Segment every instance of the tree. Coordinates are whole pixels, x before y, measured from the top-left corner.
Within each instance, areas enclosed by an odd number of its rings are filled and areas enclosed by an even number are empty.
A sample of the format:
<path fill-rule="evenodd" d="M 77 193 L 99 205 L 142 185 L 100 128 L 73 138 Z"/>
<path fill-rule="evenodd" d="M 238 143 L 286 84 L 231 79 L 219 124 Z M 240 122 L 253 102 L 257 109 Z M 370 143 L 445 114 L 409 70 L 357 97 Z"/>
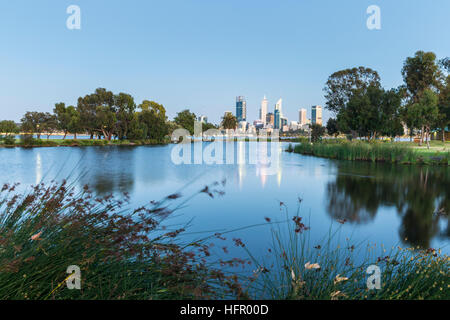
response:
<path fill-rule="evenodd" d="M 355 90 L 361 90 L 371 86 L 380 87 L 380 78 L 377 72 L 371 69 L 360 66 L 361 67 L 338 71 L 332 74 L 328 79 L 324 88 L 326 103 L 326 108 L 336 114 L 346 107 L 351 97 Z"/>
<path fill-rule="evenodd" d="M 402 70 L 402 74 L 408 94 L 411 100 L 411 103 L 417 103 L 424 91 L 431 88 L 438 88 L 439 84 L 438 79 L 440 75 L 440 71 L 436 61 L 436 55 L 432 52 L 417 51 L 413 57 L 408 57 L 405 61 Z"/>
<path fill-rule="evenodd" d="M 432 52 L 417 51 L 413 57 L 408 57 L 405 61 L 402 70 L 402 75 L 404 80 L 408 101 L 406 107 L 407 109 L 412 108 L 414 110 L 406 110 L 405 115 L 405 120 L 412 131 L 415 128 L 420 129 L 421 132 L 419 145 L 422 145 L 426 129 L 424 119 L 418 118 L 422 114 L 421 107 L 422 104 L 418 104 L 424 94 L 424 92 L 430 89 L 439 90 L 442 74 L 436 61 L 436 55 Z M 428 92 L 428 98 L 430 98 L 430 94 Z"/>
<path fill-rule="evenodd" d="M 445 128 L 450 125 L 450 58 L 446 57 L 448 58 L 441 59 L 439 63 L 442 69 L 442 73 L 446 74 L 446 76 L 442 82 L 442 85 L 440 86 L 439 101 L 439 110 L 440 116 L 437 125 L 441 130 L 442 134 L 442 141 L 445 142 Z"/>
<path fill-rule="evenodd" d="M 48 113 L 40 112 L 26 112 L 24 116 L 22 117 L 21 122 L 21 127 L 23 131 L 32 134 L 36 134 L 39 140 L 41 135 L 44 130 L 44 126 L 43 125 L 46 120 L 47 116 L 48 118 Z"/>
<path fill-rule="evenodd" d="M 73 133 L 76 140 L 76 134 L 81 131 L 80 124 L 80 116 L 78 112 L 74 106 L 68 106 L 67 108 L 63 102 L 55 104 L 54 113 L 56 117 L 57 125 L 57 129 L 60 130 L 64 133 L 63 139 L 65 139 L 68 133 Z"/>
<path fill-rule="evenodd" d="M 402 89 L 393 89 L 384 92 L 381 103 L 381 126 L 380 131 L 382 135 L 388 136 L 394 138 L 397 136 L 401 136 L 405 133 L 402 121 Z"/>
<path fill-rule="evenodd" d="M 439 100 L 438 104 L 439 110 L 439 118 L 437 122 L 437 127 L 441 129 L 442 135 L 442 141 L 445 142 L 445 128 L 450 125 L 450 75 L 447 75 L 445 86 L 442 87 L 439 94 Z"/>
<path fill-rule="evenodd" d="M 2 120 L 4 121 L 0 121 L 0 132 L 1 134 L 5 134 L 7 137 L 11 135 L 13 135 L 19 132 L 19 129 L 15 122 L 10 120 Z"/>
<path fill-rule="evenodd" d="M 423 91 L 422 95 L 419 100 L 415 103 L 408 107 L 408 113 L 412 113 L 412 117 L 416 119 L 416 125 L 422 128 L 422 134 L 425 134 L 428 149 L 429 147 L 429 137 L 430 131 L 434 124 L 438 121 L 439 117 L 438 98 L 437 94 L 430 89 L 427 89 Z"/>
<path fill-rule="evenodd" d="M 322 125 L 318 124 L 312 124 L 311 126 L 310 124 L 311 132 L 311 141 L 314 142 L 320 141 L 323 136 L 325 133 L 325 129 Z"/>
<path fill-rule="evenodd" d="M 326 128 L 329 135 L 333 135 L 337 136 L 339 133 L 338 125 L 337 120 L 333 118 L 329 118 L 328 122 L 327 120 Z"/>
<path fill-rule="evenodd" d="M 42 125 L 42 129 L 47 135 L 47 140 L 48 140 L 52 133 L 56 132 L 58 129 L 58 124 L 56 116 L 47 112 L 44 117 Z"/>
<path fill-rule="evenodd" d="M 89 133 L 92 139 L 95 134 L 102 133 L 106 137 L 112 135 L 114 128 L 108 128 L 108 132 L 106 132 L 104 126 L 101 122 L 101 118 L 106 119 L 114 118 L 113 114 L 106 114 L 109 113 L 114 113 L 114 93 L 103 88 L 97 88 L 94 93 L 78 98 L 77 111 L 79 112 L 80 120 L 84 130 Z M 97 111 L 101 111 L 101 115 L 97 115 Z"/>
<path fill-rule="evenodd" d="M 178 115 L 174 118 L 175 123 L 185 129 L 188 130 L 191 135 L 195 134 L 194 133 L 194 124 L 197 118 L 195 114 L 190 112 L 188 109 L 186 109 L 176 114 Z"/>
<path fill-rule="evenodd" d="M 238 123 L 237 119 L 234 115 L 230 113 L 226 113 L 222 118 L 221 125 L 224 129 L 236 129 Z"/>
<path fill-rule="evenodd" d="M 117 123 L 116 126 L 116 133 L 119 139 L 123 140 L 126 136 L 127 138 L 130 125 L 133 120 L 136 106 L 134 99 L 131 95 L 124 93 L 120 93 L 114 96 L 114 110 L 113 110 L 116 114 Z"/>
<path fill-rule="evenodd" d="M 139 106 L 139 108 L 143 111 L 150 111 L 152 110 L 157 114 L 165 118 L 166 116 L 166 111 L 163 105 L 158 103 L 154 101 L 144 100 Z"/>

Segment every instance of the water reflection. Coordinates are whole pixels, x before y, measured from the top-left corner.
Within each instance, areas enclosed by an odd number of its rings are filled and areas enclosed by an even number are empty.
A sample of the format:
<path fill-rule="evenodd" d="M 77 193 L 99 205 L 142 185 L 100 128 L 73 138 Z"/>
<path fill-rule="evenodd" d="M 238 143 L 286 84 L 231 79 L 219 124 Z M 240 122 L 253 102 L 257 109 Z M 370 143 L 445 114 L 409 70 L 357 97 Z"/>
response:
<path fill-rule="evenodd" d="M 328 202 L 327 211 L 329 215 L 335 219 L 345 219 L 351 223 L 358 224 L 364 224 L 374 220 L 381 207 L 394 207 L 401 220 L 401 225 L 398 231 L 400 239 L 406 244 L 425 248 L 429 247 L 432 240 L 435 236 L 449 238 L 448 215 L 450 207 L 450 172 L 449 168 L 395 166 L 380 164 L 342 162 L 338 165 L 336 179 L 327 185 L 327 194 Z"/>

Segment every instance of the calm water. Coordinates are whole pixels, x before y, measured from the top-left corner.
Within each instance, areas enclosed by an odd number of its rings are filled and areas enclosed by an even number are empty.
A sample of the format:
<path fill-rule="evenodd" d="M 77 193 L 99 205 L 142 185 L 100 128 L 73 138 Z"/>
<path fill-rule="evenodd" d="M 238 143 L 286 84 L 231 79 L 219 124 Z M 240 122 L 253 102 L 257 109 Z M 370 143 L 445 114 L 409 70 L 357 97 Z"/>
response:
<path fill-rule="evenodd" d="M 275 220 L 281 220 L 280 201 L 285 203 L 291 214 L 295 214 L 301 197 L 300 213 L 311 225 L 311 239 L 318 242 L 328 231 L 331 224 L 340 225 L 336 221 L 346 219 L 346 223 L 342 226 L 342 237 L 350 237 L 355 242 L 368 242 L 389 247 L 396 245 L 442 248 L 447 254 L 450 234 L 448 216 L 436 214 L 441 208 L 448 214 L 450 206 L 450 169 L 444 168 L 398 166 L 330 160 L 281 152 L 287 146 L 281 142 L 275 152 L 279 160 L 275 174 L 264 176 L 264 170 L 258 165 L 247 164 L 219 165 L 175 165 L 171 160 L 172 145 L 156 147 L 102 147 L 68 148 L 0 149 L 0 182 L 20 182 L 23 187 L 42 181 L 59 180 L 68 176 L 77 177 L 85 173 L 77 182 L 80 186 L 88 183 L 98 194 L 129 192 L 133 208 L 153 200 L 158 200 L 181 189 L 183 195 L 187 196 L 215 181 L 227 180 L 224 196 L 212 199 L 203 194 L 192 199 L 170 222 L 174 224 L 190 222 L 189 237 L 197 237 L 256 224 L 264 225 L 234 232 L 231 237 L 240 237 L 255 253 L 264 254 L 270 244 L 270 230 L 264 223 L 265 216 Z M 250 143 L 242 143 L 236 145 L 237 157 Z M 232 246 L 228 244 L 230 251 L 235 251 Z M 221 251 L 217 245 L 215 250 Z"/>

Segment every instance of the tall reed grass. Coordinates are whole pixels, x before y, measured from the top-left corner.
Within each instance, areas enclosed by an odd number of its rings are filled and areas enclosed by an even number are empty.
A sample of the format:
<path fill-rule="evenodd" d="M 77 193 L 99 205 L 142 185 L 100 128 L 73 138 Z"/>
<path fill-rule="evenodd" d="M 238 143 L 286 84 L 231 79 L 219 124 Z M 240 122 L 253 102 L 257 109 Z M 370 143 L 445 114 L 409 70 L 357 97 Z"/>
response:
<path fill-rule="evenodd" d="M 222 298 L 231 294 L 235 297 L 239 288 L 235 279 L 212 267 L 205 259 L 209 254 L 207 244 L 199 242 L 183 242 L 181 237 L 185 228 L 170 228 L 165 226 L 164 221 L 185 202 L 180 194 L 173 194 L 164 199 L 133 210 L 127 208 L 128 195 L 118 199 L 112 196 L 97 197 L 86 186 L 80 191 L 65 182 L 48 185 L 40 184 L 33 187 L 29 192 L 22 194 L 16 191 L 17 185 L 4 185 L 0 192 L 0 299 L 191 299 Z M 81 268 L 82 282 L 81 290 L 70 290 L 66 287 L 67 269 L 72 264 Z M 216 183 L 198 192 L 213 197 L 222 192 Z"/>
<path fill-rule="evenodd" d="M 407 164 L 433 164 L 450 165 L 450 153 L 440 153 L 435 156 L 428 156 L 419 153 L 412 148 L 402 144 L 392 143 L 384 143 L 380 142 L 370 143 L 358 141 L 356 142 L 338 142 L 306 143 L 302 143 L 295 146 L 294 151 L 295 153 L 311 155 L 333 159 L 357 161 L 385 162 Z"/>
<path fill-rule="evenodd" d="M 331 227 L 321 242 L 313 243 L 310 234 L 314 230 L 297 214 L 293 217 L 289 216 L 286 209 L 287 224 L 271 224 L 272 232 L 272 245 L 269 250 L 271 259 L 265 261 L 253 256 L 250 251 L 246 250 L 257 268 L 254 273 L 255 281 L 252 289 L 256 297 L 280 300 L 290 299 L 307 300 L 345 300 L 349 299 L 362 300 L 380 300 L 442 299 L 446 300 L 450 298 L 450 258 L 437 250 L 431 248 L 426 250 L 396 247 L 386 250 L 382 247 L 378 249 L 375 245 L 352 244 L 350 239 L 340 240 L 340 227 Z M 381 289 L 370 289 L 367 285 L 368 276 L 367 267 L 375 265 L 381 269 Z"/>

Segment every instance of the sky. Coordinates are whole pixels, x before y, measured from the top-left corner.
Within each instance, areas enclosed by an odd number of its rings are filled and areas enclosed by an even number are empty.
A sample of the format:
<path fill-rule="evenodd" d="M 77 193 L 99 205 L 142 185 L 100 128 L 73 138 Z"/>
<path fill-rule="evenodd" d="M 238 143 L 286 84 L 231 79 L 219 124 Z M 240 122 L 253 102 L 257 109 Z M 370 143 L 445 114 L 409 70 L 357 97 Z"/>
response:
<path fill-rule="evenodd" d="M 309 118 L 312 105 L 325 105 L 323 88 L 329 75 L 336 71 L 357 66 L 365 66 L 378 70 L 384 87 L 391 88 L 402 84 L 401 69 L 405 58 L 420 50 L 435 52 L 439 59 L 450 55 L 450 0 L 279 0 L 165 0 L 161 1 L 143 0 L 118 1 L 114 0 L 17 0 L 0 2 L 0 118 L 18 121 L 26 111 L 51 111 L 57 101 L 76 106 L 77 98 L 93 92 L 100 86 L 117 93 L 122 92 L 130 93 L 138 104 L 144 99 L 153 100 L 163 104 L 170 119 L 186 107 L 198 115 L 206 115 L 211 122 L 218 123 L 226 110 L 235 112 L 235 96 L 245 96 L 247 101 L 247 120 L 257 120 L 261 100 L 265 94 L 269 101 L 269 111 L 273 111 L 276 100 L 283 97 L 283 113 L 291 121 L 297 121 L 299 108 L 307 108 Z M 365 24 L 369 16 L 366 11 L 370 5 L 378 5 L 381 10 L 381 30 L 369 30 Z M 70 15 L 65 12 L 70 5 L 78 5 L 81 11 L 81 30 L 69 30 L 65 22 Z M 325 110 L 324 121 L 331 115 Z"/>

